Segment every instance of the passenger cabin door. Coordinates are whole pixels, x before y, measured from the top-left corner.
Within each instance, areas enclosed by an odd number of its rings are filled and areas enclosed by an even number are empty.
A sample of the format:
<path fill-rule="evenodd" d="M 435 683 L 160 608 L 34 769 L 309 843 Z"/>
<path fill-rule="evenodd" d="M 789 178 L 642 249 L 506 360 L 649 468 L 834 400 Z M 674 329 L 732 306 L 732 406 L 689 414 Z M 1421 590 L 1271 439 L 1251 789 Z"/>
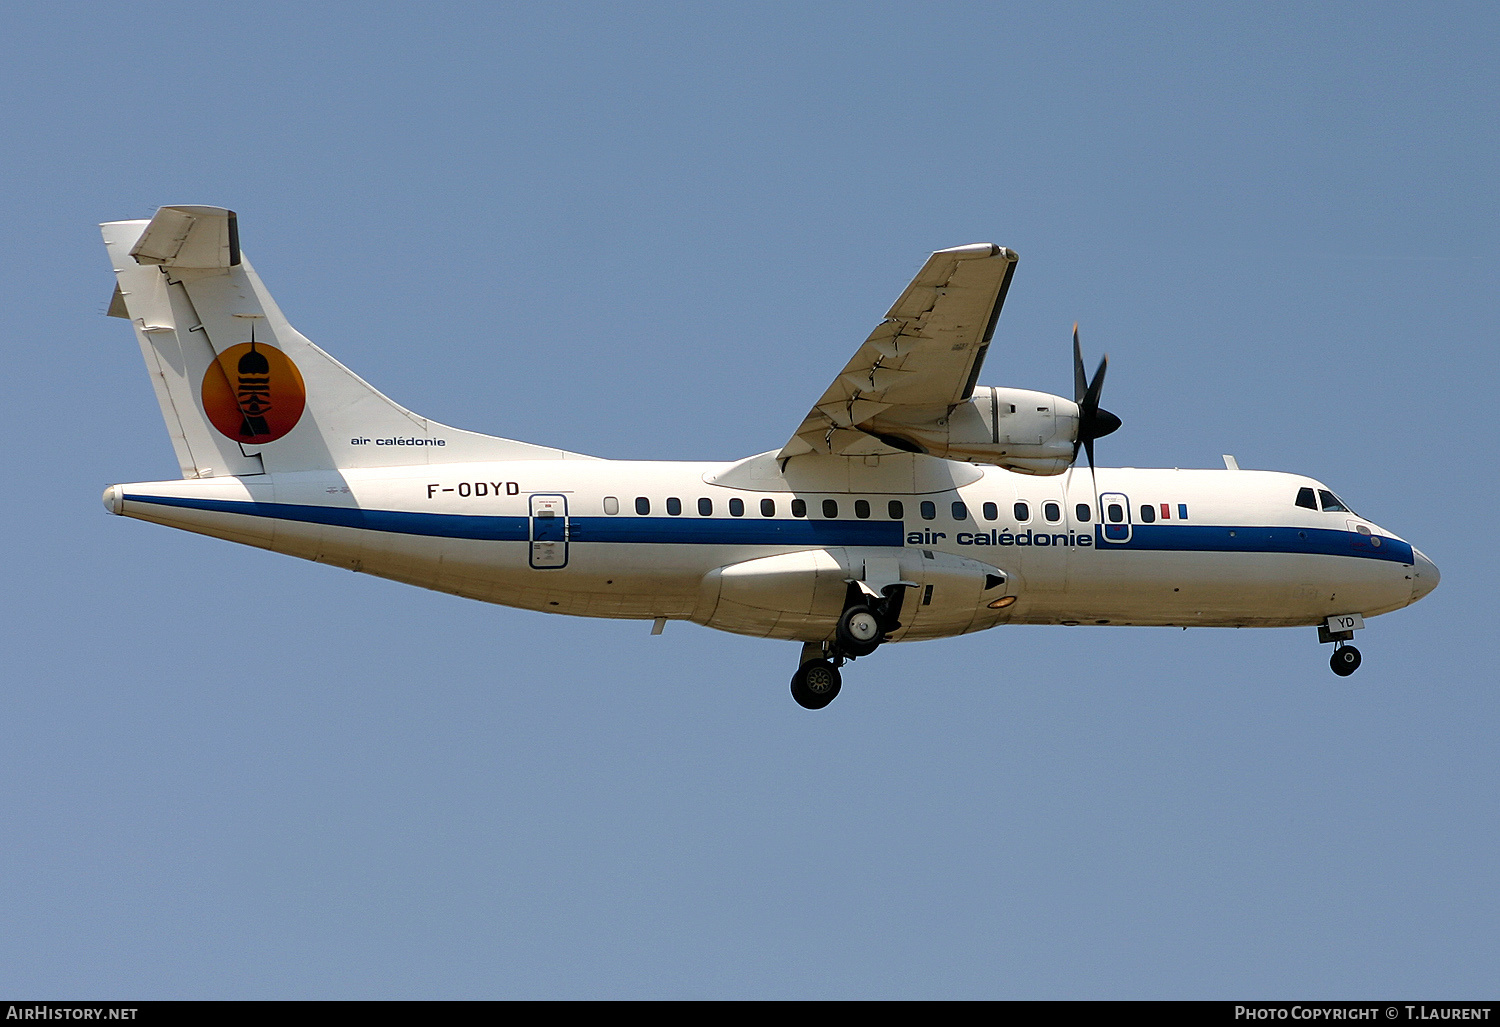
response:
<path fill-rule="evenodd" d="M 1103 529 L 1102 533 L 1104 541 L 1108 543 L 1125 543 L 1131 541 L 1132 527 L 1129 499 L 1125 495 L 1117 493 L 1104 493 L 1099 496 L 1099 514 Z"/>
<path fill-rule="evenodd" d="M 568 518 L 566 497 L 562 495 L 535 494 L 530 497 L 530 566 L 535 569 L 553 569 L 565 567 L 568 561 Z"/>

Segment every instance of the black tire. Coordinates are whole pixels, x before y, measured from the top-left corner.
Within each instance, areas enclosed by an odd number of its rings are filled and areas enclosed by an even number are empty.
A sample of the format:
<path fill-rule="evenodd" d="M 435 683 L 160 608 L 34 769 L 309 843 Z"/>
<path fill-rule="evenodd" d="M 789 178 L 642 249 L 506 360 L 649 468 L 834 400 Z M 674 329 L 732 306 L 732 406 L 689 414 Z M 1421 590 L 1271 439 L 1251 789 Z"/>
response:
<path fill-rule="evenodd" d="M 1329 662 L 1334 673 L 1342 677 L 1351 675 L 1357 670 L 1361 663 L 1361 655 L 1358 649 L 1350 645 L 1345 645 L 1335 649 Z"/>
<path fill-rule="evenodd" d="M 836 637 L 840 650 L 848 656 L 857 658 L 874 652 L 884 638 L 884 628 L 880 618 L 872 608 L 866 605 L 852 605 L 845 609 L 837 622 Z"/>
<path fill-rule="evenodd" d="M 791 683 L 791 693 L 795 701 L 804 708 L 814 710 L 824 708 L 835 699 L 841 688 L 841 675 L 831 661 L 814 660 L 802 665 L 793 677 Z"/>

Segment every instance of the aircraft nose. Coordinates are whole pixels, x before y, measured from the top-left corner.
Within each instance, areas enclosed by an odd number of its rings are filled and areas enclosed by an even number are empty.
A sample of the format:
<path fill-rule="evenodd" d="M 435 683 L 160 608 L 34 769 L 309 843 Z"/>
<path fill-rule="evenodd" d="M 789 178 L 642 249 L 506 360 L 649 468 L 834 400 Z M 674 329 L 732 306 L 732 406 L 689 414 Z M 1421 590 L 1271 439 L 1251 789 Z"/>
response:
<path fill-rule="evenodd" d="M 1424 554 L 1413 546 L 1414 564 L 1411 602 L 1414 602 L 1424 597 L 1436 587 L 1440 580 L 1440 573 L 1434 563 Z"/>

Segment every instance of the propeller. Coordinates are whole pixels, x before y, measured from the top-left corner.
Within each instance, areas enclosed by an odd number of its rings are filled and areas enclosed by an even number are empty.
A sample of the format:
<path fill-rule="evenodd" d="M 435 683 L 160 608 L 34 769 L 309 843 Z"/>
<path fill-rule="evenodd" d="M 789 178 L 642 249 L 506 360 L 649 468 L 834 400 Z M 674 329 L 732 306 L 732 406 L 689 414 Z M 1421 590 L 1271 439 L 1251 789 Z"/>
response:
<path fill-rule="evenodd" d="M 1075 462 L 1080 447 L 1085 451 L 1093 480 L 1095 462 L 1094 443 L 1096 439 L 1109 435 L 1121 427 L 1122 422 L 1116 415 L 1099 407 L 1099 400 L 1108 365 L 1107 353 L 1102 359 L 1091 381 L 1087 378 L 1081 353 L 1077 322 L 1073 329 L 1073 345 L 1075 392 L 1075 400 L 1079 408 L 1079 425 L 1073 458 Z M 1096 505 L 1097 507 L 1097 484 L 1095 480 Z"/>

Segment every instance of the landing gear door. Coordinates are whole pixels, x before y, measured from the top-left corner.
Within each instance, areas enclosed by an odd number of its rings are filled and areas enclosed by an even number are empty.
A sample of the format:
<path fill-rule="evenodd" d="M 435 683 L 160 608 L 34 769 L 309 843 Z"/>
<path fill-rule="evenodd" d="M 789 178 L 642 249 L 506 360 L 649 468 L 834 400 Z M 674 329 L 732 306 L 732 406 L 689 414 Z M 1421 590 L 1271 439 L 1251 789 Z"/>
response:
<path fill-rule="evenodd" d="M 566 497 L 561 495 L 535 494 L 530 497 L 530 566 L 535 569 L 553 569 L 565 567 L 568 561 L 568 521 Z"/>
<path fill-rule="evenodd" d="M 1132 535 L 1132 526 L 1129 500 L 1125 495 L 1117 493 L 1104 493 L 1099 496 L 1099 511 L 1103 540 L 1108 543 L 1120 544 L 1129 542 Z"/>

